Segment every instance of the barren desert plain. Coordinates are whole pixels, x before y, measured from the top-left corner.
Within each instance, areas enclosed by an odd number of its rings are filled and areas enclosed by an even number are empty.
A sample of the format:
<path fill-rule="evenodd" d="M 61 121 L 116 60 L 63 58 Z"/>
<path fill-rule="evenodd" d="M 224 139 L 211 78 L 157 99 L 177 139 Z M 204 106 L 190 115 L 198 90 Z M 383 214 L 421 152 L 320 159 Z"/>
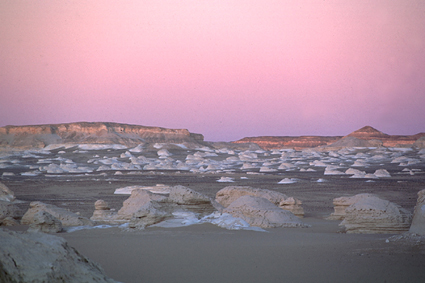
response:
<path fill-rule="evenodd" d="M 138 229 L 121 224 L 94 222 L 93 226 L 63 227 L 63 232 L 53 234 L 63 238 L 80 253 L 101 265 L 107 276 L 119 282 L 399 282 L 425 282 L 425 237 L 407 232 L 408 228 L 397 233 L 347 233 L 340 220 L 327 220 L 334 211 L 333 199 L 369 193 L 395 204 L 408 213 L 413 214 L 419 191 L 425 189 L 425 149 L 413 146 L 348 146 L 295 149 L 289 148 L 263 149 L 254 144 L 208 143 L 149 142 L 137 145 L 81 143 L 77 144 L 51 144 L 43 148 L 19 149 L 8 148 L 0 152 L 0 182 L 11 190 L 23 212 L 28 210 L 30 202 L 38 201 L 71 211 L 82 217 L 92 218 L 95 208 L 94 203 L 101 199 L 109 204 L 110 212 L 119 211 L 135 186 L 155 192 L 155 188 L 168 188 L 181 185 L 214 200 L 218 191 L 229 186 L 244 186 L 277 192 L 301 201 L 304 215 L 300 220 L 306 227 L 282 227 L 251 230 L 246 226 L 226 226 L 225 221 L 198 221 L 215 211 L 214 206 L 193 208 L 190 214 L 173 214 L 174 218 Z M 20 224 L 12 226 L 1 226 L 3 230 L 26 231 L 29 226 Z M 117 189 L 127 189 L 127 194 L 115 194 Z M 169 221 L 171 228 L 160 224 Z"/>

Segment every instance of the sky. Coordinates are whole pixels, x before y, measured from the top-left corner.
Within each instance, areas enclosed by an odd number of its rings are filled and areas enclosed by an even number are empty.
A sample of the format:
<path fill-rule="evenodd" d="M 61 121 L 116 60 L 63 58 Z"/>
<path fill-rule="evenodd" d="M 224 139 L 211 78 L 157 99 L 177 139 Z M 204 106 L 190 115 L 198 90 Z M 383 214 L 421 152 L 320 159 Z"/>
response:
<path fill-rule="evenodd" d="M 254 136 L 345 135 L 368 124 L 387 134 L 414 134 L 425 131 L 425 0 L 342 0 L 336 1 L 318 0 L 225 0 L 136 0 L 118 1 L 114 0 L 40 1 L 2 0 L 0 4 L 0 126 L 64 123 L 84 121 L 93 122 L 113 122 L 183 129 L 203 134 L 208 141 L 231 141 Z"/>

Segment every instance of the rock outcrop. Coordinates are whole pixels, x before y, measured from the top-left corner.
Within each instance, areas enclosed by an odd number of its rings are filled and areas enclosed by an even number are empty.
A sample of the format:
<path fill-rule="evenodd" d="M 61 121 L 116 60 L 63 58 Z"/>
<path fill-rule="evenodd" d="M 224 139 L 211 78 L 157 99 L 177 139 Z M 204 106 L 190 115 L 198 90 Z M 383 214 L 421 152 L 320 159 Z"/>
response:
<path fill-rule="evenodd" d="M 338 225 L 346 227 L 345 228 L 346 233 L 373 233 L 396 234 L 408 231 L 411 223 L 412 216 L 408 211 L 393 203 L 386 200 L 384 200 L 372 195 L 366 196 L 363 195 L 355 202 L 348 206 L 345 210 L 344 220 Z"/>
<path fill-rule="evenodd" d="M 301 220 L 289 211 L 281 209 L 268 200 L 264 198 L 247 195 L 244 195 L 232 202 L 228 207 L 223 210 L 223 213 L 227 213 L 235 217 L 241 218 L 252 226 L 263 228 L 290 227 L 309 227 L 300 221 Z"/>
<path fill-rule="evenodd" d="M 20 224 L 17 221 L 23 216 L 23 212 L 21 208 L 17 204 L 18 201 L 16 199 L 13 192 L 4 184 L 0 183 L 0 226 L 12 226 Z"/>
<path fill-rule="evenodd" d="M 14 200 L 15 200 L 15 198 L 14 194 L 7 186 L 0 182 L 0 201 L 5 201 L 10 202 Z"/>
<path fill-rule="evenodd" d="M 216 201 L 224 207 L 227 207 L 233 202 L 242 196 L 248 195 L 256 197 L 264 198 L 268 200 L 275 205 L 285 210 L 291 211 L 295 215 L 299 217 L 304 217 L 304 211 L 302 207 L 302 202 L 296 198 L 290 197 L 284 194 L 270 190 L 254 188 L 247 186 L 227 186 L 216 193 Z"/>
<path fill-rule="evenodd" d="M 57 233 L 62 231 L 62 224 L 59 220 L 49 213 L 45 211 L 38 211 L 38 212 L 34 214 L 33 219 L 29 226 L 28 231 L 32 232 Z"/>
<path fill-rule="evenodd" d="M 49 282 L 66 282 L 75 283 L 80 282 L 95 283 L 112 283 L 116 281 L 106 276 L 101 267 L 82 255 L 68 244 L 63 238 L 42 233 L 21 233 L 0 229 L 0 282 L 24 282 L 28 283 Z"/>
<path fill-rule="evenodd" d="M 22 209 L 13 202 L 4 201 L 0 201 L 0 226 L 10 226 L 19 224 L 17 221 L 23 216 L 23 212 Z"/>
<path fill-rule="evenodd" d="M 414 210 L 413 218 L 411 226 L 409 230 L 410 233 L 412 233 L 425 236 L 425 190 L 422 190 L 418 192 L 418 196 L 417 203 Z"/>
<path fill-rule="evenodd" d="M 30 202 L 30 207 L 23 217 L 20 224 L 29 225 L 34 222 L 34 217 L 37 212 L 42 211 L 47 212 L 56 218 L 61 222 L 63 226 L 83 226 L 88 225 L 92 226 L 93 222 L 86 218 L 78 215 L 65 209 L 61 208 L 55 206 L 50 204 L 46 204 L 38 201 Z"/>
<path fill-rule="evenodd" d="M 103 201 L 99 200 L 95 203 L 95 210 L 91 220 L 101 223 L 117 224 L 128 223 L 130 228 L 142 229 L 149 226 L 173 217 L 173 213 L 178 212 L 190 212 L 198 214 L 202 216 L 208 215 L 217 209 L 216 207 L 223 209 L 219 204 L 202 194 L 183 186 L 176 186 L 172 187 L 167 187 L 169 194 L 157 194 L 145 189 L 133 189 L 129 198 L 123 202 L 122 208 L 116 213 L 108 210 L 108 206 Z"/>
<path fill-rule="evenodd" d="M 345 218 L 346 214 L 345 210 L 351 205 L 364 199 L 366 199 L 372 197 L 377 197 L 376 195 L 367 193 L 362 193 L 364 194 L 358 194 L 354 196 L 348 197 L 341 197 L 333 199 L 334 211 L 327 219 L 330 220 L 342 220 Z"/>
<path fill-rule="evenodd" d="M 372 147 L 383 146 L 388 147 L 407 146 L 424 147 L 424 142 L 420 139 L 425 137 L 425 133 L 421 133 L 414 135 L 388 135 L 369 126 L 366 126 L 345 136 L 271 136 L 249 137 L 244 138 L 232 143 L 255 143 L 264 149 L 268 150 L 273 149 L 288 148 L 300 149 L 318 147 L 351 147 L 355 146 L 366 147 Z"/>
<path fill-rule="evenodd" d="M 185 129 L 170 129 L 158 127 L 151 127 L 116 123 L 98 122 L 79 122 L 77 123 L 55 124 L 23 126 L 10 126 L 0 127 L 0 147 L 21 148 L 42 148 L 51 144 L 82 144 L 86 143 L 109 144 L 120 144 L 128 146 L 136 146 L 142 143 L 191 143 L 198 144 L 203 143 L 203 135 L 192 133 Z"/>
<path fill-rule="evenodd" d="M 298 149 L 311 148 L 330 144 L 339 140 L 343 136 L 261 136 L 257 137 L 246 137 L 242 139 L 232 142 L 237 144 L 254 143 L 266 150 L 284 148 L 291 148 Z"/>
<path fill-rule="evenodd" d="M 95 207 L 95 211 L 94 209 L 93 215 L 90 219 L 90 220 L 98 222 L 107 222 L 109 223 L 114 220 L 114 218 L 116 214 L 116 212 L 111 210 L 108 203 L 103 200 L 97 200 L 94 205 Z"/>

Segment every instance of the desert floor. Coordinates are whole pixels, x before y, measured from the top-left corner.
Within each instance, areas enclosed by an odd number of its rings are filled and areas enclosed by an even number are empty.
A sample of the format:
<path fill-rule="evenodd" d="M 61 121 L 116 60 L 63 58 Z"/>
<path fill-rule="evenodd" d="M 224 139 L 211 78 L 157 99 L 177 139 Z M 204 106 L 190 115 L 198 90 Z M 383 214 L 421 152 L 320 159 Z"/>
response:
<path fill-rule="evenodd" d="M 57 234 L 65 239 L 82 254 L 99 263 L 109 276 L 120 282 L 337 282 L 425 282 L 425 242 L 399 239 L 387 234 L 345 234 L 338 225 L 340 221 L 325 220 L 333 211 L 332 198 L 367 192 L 374 193 L 411 211 L 416 204 L 417 192 L 425 188 L 425 175 L 397 174 L 403 169 L 394 164 L 389 164 L 385 167 L 391 174 L 392 178 L 382 178 L 368 182 L 364 179 L 353 179 L 348 176 L 324 176 L 323 171 L 271 173 L 249 175 L 243 172 L 209 174 L 167 171 L 143 172 L 132 174 L 114 175 L 112 171 L 101 174 L 67 174 L 63 176 L 40 175 L 31 177 L 17 176 L 0 180 L 13 191 L 18 199 L 29 202 L 36 200 L 66 208 L 89 218 L 93 214 L 95 200 L 104 199 L 117 211 L 128 196 L 112 194 L 115 189 L 132 185 L 182 185 L 212 197 L 219 190 L 229 185 L 246 185 L 258 188 L 275 190 L 302 200 L 305 213 L 304 222 L 311 224 L 311 228 L 282 228 L 268 229 L 264 232 L 226 230 L 210 224 L 205 224 L 174 228 L 161 228 L 153 227 L 137 231 L 124 231 L 119 228 L 93 229 Z M 222 176 L 234 177 L 235 183 L 220 183 L 216 181 Z M 295 184 L 276 184 L 284 178 L 298 178 Z M 25 230 L 24 225 L 12 229 Z M 316 181 L 325 178 L 325 183 Z"/>

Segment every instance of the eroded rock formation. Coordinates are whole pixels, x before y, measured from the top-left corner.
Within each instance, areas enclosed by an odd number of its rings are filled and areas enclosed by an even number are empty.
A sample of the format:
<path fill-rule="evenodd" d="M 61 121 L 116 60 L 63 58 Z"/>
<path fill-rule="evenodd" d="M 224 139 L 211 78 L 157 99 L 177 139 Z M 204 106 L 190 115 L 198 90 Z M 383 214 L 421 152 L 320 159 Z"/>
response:
<path fill-rule="evenodd" d="M 228 213 L 235 217 L 241 218 L 242 219 L 251 225 L 262 228 L 291 227 L 309 227 L 291 212 L 278 207 L 267 199 L 248 195 L 244 195 L 232 202 L 228 207 L 223 210 L 223 213 Z"/>
<path fill-rule="evenodd" d="M 49 213 L 45 211 L 39 211 L 34 214 L 34 215 L 31 223 L 30 223 L 28 231 L 31 232 L 57 233 L 62 231 L 62 224 L 59 220 Z"/>
<path fill-rule="evenodd" d="M 409 230 L 410 234 L 411 233 L 422 235 L 425 235 L 425 190 L 422 190 L 418 192 L 418 196 L 417 203 L 414 210 L 413 218 L 411 226 Z"/>
<path fill-rule="evenodd" d="M 0 127 L 0 147 L 27 148 L 41 148 L 51 144 L 79 144 L 86 143 L 109 144 L 120 144 L 128 146 L 136 146 L 141 143 L 154 143 L 158 142 L 179 143 L 185 142 L 198 144 L 203 142 L 203 135 L 192 133 L 185 129 L 170 129 L 158 127 L 151 127 L 116 123 L 90 122 L 80 122 L 78 123 L 55 124 L 24 126 L 10 126 Z"/>
<path fill-rule="evenodd" d="M 264 149 L 292 148 L 299 149 L 317 147 L 332 147 L 362 146 L 370 147 L 383 146 L 388 147 L 407 146 L 424 147 L 424 141 L 419 139 L 425 137 L 425 133 L 421 133 L 414 135 L 388 135 L 369 126 L 366 126 L 345 136 L 271 136 L 249 137 L 244 138 L 232 143 L 255 143 Z"/>
<path fill-rule="evenodd" d="M 101 267 L 82 255 L 68 244 L 63 238 L 42 233 L 21 233 L 0 229 L 0 282 L 24 282 L 28 283 L 49 282 L 66 282 L 75 283 L 79 282 L 96 283 L 110 283 L 117 282 L 106 276 Z"/>
<path fill-rule="evenodd" d="M 344 220 L 338 225 L 346 227 L 345 228 L 346 233 L 374 233 L 395 234 L 404 232 L 409 230 L 412 218 L 411 214 L 406 210 L 394 203 L 381 199 L 376 196 L 367 194 L 363 194 L 360 198 L 356 196 L 348 201 L 353 203 L 345 208 Z"/>
<path fill-rule="evenodd" d="M 65 209 L 49 204 L 46 204 L 38 201 L 30 202 L 30 207 L 23 217 L 20 224 L 29 225 L 34 222 L 34 217 L 38 211 L 43 211 L 47 212 L 52 215 L 56 218 L 61 222 L 63 226 L 83 226 L 88 225 L 92 226 L 93 222 L 86 218 L 78 215 Z"/>
<path fill-rule="evenodd" d="M 291 211 L 295 215 L 299 217 L 304 217 L 304 211 L 302 207 L 302 202 L 296 198 L 290 197 L 284 194 L 270 190 L 254 188 L 247 186 L 227 186 L 216 193 L 216 201 L 224 207 L 228 207 L 230 204 L 242 196 L 247 195 L 264 198 L 268 200 L 275 205 L 285 210 Z"/>

